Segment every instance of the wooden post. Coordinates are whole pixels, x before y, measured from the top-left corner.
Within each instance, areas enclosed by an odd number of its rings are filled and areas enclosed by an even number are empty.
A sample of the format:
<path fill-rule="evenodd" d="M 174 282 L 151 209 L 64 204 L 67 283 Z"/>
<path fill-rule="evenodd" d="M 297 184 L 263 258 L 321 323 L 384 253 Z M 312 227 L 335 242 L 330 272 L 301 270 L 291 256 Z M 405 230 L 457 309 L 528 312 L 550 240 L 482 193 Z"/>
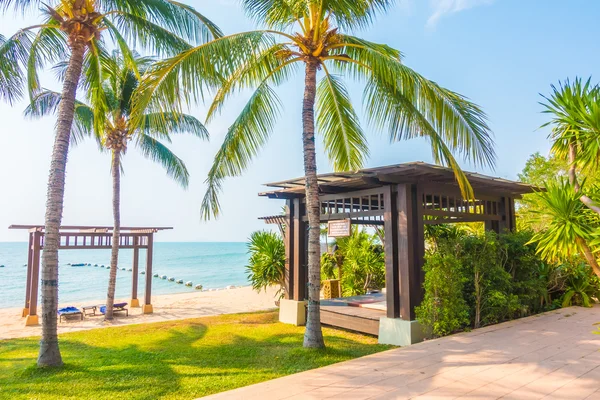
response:
<path fill-rule="evenodd" d="M 305 300 L 306 296 L 307 277 L 306 258 L 307 253 L 306 242 L 307 229 L 306 228 L 306 223 L 303 218 L 305 206 L 300 199 L 293 199 L 294 206 L 293 239 L 293 273 L 294 277 L 293 294 L 293 299 L 297 301 Z"/>
<path fill-rule="evenodd" d="M 508 230 L 512 232 L 516 232 L 516 215 L 514 198 L 508 196 L 507 201 L 507 220 Z"/>
<path fill-rule="evenodd" d="M 148 314 L 153 312 L 153 307 L 151 303 L 151 297 L 152 275 L 152 268 L 153 246 L 153 233 L 149 233 L 147 237 L 148 242 L 147 247 L 146 272 L 145 276 L 146 278 L 144 306 L 143 307 L 143 314 Z"/>
<path fill-rule="evenodd" d="M 414 308 L 420 304 L 421 290 L 421 273 L 415 261 L 415 250 L 416 238 L 418 234 L 415 228 L 415 216 L 416 188 L 409 184 L 399 184 L 397 187 L 397 196 L 398 218 L 397 225 L 398 229 L 397 242 L 399 279 L 400 301 L 400 317 L 404 320 L 411 321 L 416 319 Z"/>
<path fill-rule="evenodd" d="M 294 206 L 294 202 L 291 200 L 286 200 L 286 227 L 284 233 L 285 255 L 286 259 L 285 268 L 285 287 L 286 285 L 285 296 L 286 299 L 297 300 L 294 296 L 295 279 L 294 262 L 294 243 L 295 231 Z"/>
<path fill-rule="evenodd" d="M 397 235 L 398 235 L 397 212 L 395 197 L 392 186 L 390 185 L 385 187 L 384 196 L 384 245 L 385 259 L 386 281 L 386 292 L 387 318 L 400 318 L 400 313 L 399 302 L 400 298 L 399 285 L 398 258 Z"/>
<path fill-rule="evenodd" d="M 514 198 L 510 197 L 503 197 L 499 198 L 497 214 L 501 219 L 498 221 L 485 221 L 485 231 L 493 231 L 499 234 L 508 231 L 512 232 L 516 230 L 516 222 L 515 207 Z"/>
<path fill-rule="evenodd" d="M 37 312 L 38 291 L 39 285 L 40 259 L 40 246 L 41 232 L 35 231 L 33 234 L 32 259 L 32 268 L 30 284 L 30 291 L 29 312 L 26 321 L 26 326 L 38 325 L 39 323 Z"/>
<path fill-rule="evenodd" d="M 26 282 L 26 294 L 25 305 L 22 312 L 22 317 L 26 317 L 29 313 L 29 306 L 31 294 L 31 277 L 32 271 L 33 249 L 33 240 L 34 232 L 29 232 L 28 253 L 27 269 Z"/>
<path fill-rule="evenodd" d="M 424 297 L 425 291 L 423 286 L 425 278 L 425 273 L 423 269 L 425 261 L 425 248 L 423 202 L 423 191 L 420 184 L 414 185 L 412 190 L 413 196 L 413 224 L 415 233 L 414 250 L 414 267 L 416 274 L 418 286 L 415 294 L 413 307 L 420 305 Z"/>
<path fill-rule="evenodd" d="M 134 247 L 133 250 L 133 255 L 132 278 L 132 292 L 130 304 L 131 307 L 139 307 L 138 290 L 138 282 L 139 260 L 139 252 L 138 243 L 142 236 L 133 236 Z"/>

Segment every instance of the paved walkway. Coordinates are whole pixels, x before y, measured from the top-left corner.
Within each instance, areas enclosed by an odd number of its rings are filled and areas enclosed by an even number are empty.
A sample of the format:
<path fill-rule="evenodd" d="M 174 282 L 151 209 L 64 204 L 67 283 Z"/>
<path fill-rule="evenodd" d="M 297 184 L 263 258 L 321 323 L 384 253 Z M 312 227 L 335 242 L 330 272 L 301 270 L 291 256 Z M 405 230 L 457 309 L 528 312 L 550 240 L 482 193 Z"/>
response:
<path fill-rule="evenodd" d="M 600 306 L 591 309 L 569 308 L 430 341 L 404 348 L 396 349 L 314 370 L 211 396 L 205 399 L 229 399 L 260 400 L 287 399 L 292 400 L 333 398 L 347 400 L 370 399 L 539 399 L 600 399 L 600 335 L 592 334 L 600 320 Z"/>

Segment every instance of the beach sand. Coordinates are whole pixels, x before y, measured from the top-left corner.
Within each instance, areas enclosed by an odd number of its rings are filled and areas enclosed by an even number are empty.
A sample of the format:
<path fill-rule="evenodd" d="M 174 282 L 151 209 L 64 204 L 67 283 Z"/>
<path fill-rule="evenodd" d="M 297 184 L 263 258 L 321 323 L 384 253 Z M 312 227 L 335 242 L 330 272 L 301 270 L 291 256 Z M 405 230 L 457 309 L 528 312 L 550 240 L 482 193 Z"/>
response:
<path fill-rule="evenodd" d="M 195 292 L 153 296 L 152 301 L 154 313 L 144 315 L 141 308 L 129 308 L 129 318 L 118 314 L 112 322 L 106 322 L 101 315 L 85 317 L 83 321 L 72 319 L 58 324 L 58 334 L 76 331 L 133 324 L 174 320 L 233 313 L 250 312 L 275 308 L 275 288 L 270 288 L 265 292 L 256 293 L 251 287 L 237 288 L 203 292 Z M 0 309 L 0 340 L 41 335 L 41 326 L 25 327 L 25 318 L 21 318 L 22 308 L 11 308 L 9 309 Z M 86 302 L 82 304 L 61 304 L 60 307 L 71 306 L 79 306 L 98 304 L 104 304 L 105 300 Z M 117 299 L 115 303 L 131 301 L 128 299 Z M 38 314 L 41 323 L 41 306 L 38 306 Z M 141 304 L 143 299 L 139 298 Z"/>

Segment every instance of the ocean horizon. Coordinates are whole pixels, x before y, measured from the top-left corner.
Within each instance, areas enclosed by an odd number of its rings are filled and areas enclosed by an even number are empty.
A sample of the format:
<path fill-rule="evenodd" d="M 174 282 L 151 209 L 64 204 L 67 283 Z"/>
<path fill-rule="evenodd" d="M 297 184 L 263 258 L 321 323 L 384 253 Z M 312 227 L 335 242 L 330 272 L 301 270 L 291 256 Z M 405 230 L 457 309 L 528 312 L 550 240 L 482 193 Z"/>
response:
<path fill-rule="evenodd" d="M 156 242 L 154 244 L 153 261 L 153 273 L 192 282 L 192 287 L 153 277 L 152 296 L 199 291 L 193 287 L 200 283 L 204 290 L 217 289 L 229 286 L 249 285 L 245 269 L 248 259 L 246 242 Z M 61 304 L 70 303 L 78 307 L 87 301 L 94 301 L 106 298 L 109 270 L 105 267 L 110 265 L 110 250 L 59 250 L 59 300 Z M 0 289 L 0 308 L 23 307 L 25 301 L 27 252 L 27 242 L 0 242 L 0 267 Z M 127 301 L 131 298 L 132 270 L 133 250 L 125 249 L 119 251 L 119 269 L 117 275 L 116 298 Z M 143 300 L 145 285 L 145 275 L 140 273 L 138 277 L 138 298 Z M 140 250 L 139 265 L 139 272 L 145 271 L 146 255 L 145 250 Z M 74 266 L 68 264 L 92 264 L 83 266 Z"/>

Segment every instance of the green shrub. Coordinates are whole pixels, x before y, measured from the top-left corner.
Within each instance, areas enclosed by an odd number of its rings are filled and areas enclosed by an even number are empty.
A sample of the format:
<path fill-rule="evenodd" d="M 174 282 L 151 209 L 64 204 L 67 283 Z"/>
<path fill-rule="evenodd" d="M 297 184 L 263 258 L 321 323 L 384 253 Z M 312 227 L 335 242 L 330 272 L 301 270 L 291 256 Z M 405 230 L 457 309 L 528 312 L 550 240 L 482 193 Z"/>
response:
<path fill-rule="evenodd" d="M 443 336 L 464 328 L 469 325 L 469 308 L 463 296 L 464 287 L 466 280 L 462 266 L 458 258 L 451 254 L 429 253 L 426 257 L 426 262 L 424 267 L 425 275 L 425 297 L 420 306 L 416 308 L 416 315 L 421 324 L 436 337 Z"/>
<path fill-rule="evenodd" d="M 476 229 L 467 229 L 462 226 L 438 226 L 427 231 L 428 249 L 425 266 L 425 298 L 417 313 L 418 320 L 435 336 L 444 335 L 469 326 L 476 328 L 572 304 L 588 305 L 600 296 L 600 281 L 581 260 L 575 259 L 563 265 L 553 265 L 542 260 L 531 243 L 533 233 L 528 231 L 498 235 L 494 233 L 481 233 Z"/>

